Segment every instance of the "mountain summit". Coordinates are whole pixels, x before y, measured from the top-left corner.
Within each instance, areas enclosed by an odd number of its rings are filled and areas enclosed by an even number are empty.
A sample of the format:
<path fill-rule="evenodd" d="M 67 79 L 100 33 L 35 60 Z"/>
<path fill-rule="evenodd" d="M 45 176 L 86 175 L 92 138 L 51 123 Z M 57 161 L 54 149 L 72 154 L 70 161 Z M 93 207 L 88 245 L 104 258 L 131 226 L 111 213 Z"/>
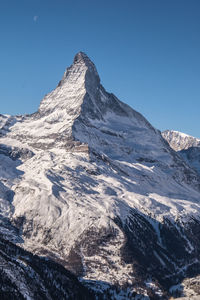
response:
<path fill-rule="evenodd" d="M 97 85 L 98 84 L 99 86 L 100 80 L 98 73 L 94 64 L 85 53 L 81 52 L 80 52 L 75 55 L 73 63 L 69 68 L 67 68 L 64 74 L 63 79 L 59 82 L 59 86 L 63 84 L 67 79 L 72 78 L 69 76 L 73 76 L 73 80 L 80 78 L 82 75 L 84 78 L 85 82 L 87 82 L 87 79 L 91 80 L 91 78 L 95 79 Z M 77 74 L 77 78 L 76 76 Z"/>
<path fill-rule="evenodd" d="M 185 160 L 172 149 L 162 136 L 143 116 L 121 101 L 114 95 L 107 92 L 101 84 L 96 68 L 86 54 L 79 52 L 56 88 L 44 97 L 37 112 L 31 115 L 14 117 L 0 115 L 0 165 L 1 229 L 2 236 L 31 252 L 52 259 L 81 278 L 82 283 L 93 290 L 99 300 L 106 295 L 107 299 L 128 299 L 167 299 L 174 293 L 174 286 L 190 277 L 195 278 L 199 273 L 200 268 L 199 257 L 200 250 L 198 233 L 200 228 L 200 178 L 196 170 L 190 167 Z M 181 295 L 181 289 L 175 292 Z"/>
<path fill-rule="evenodd" d="M 92 73 L 92 71 L 96 74 L 94 75 L 98 75 L 96 68 L 94 64 L 87 55 L 83 52 L 80 52 L 76 54 L 74 58 L 73 64 L 76 65 L 85 64 Z"/>
<path fill-rule="evenodd" d="M 79 52 L 75 57 L 72 65 L 66 70 L 62 79 L 54 90 L 45 96 L 41 103 L 37 112 L 30 116 L 23 117 L 23 125 L 20 121 L 16 123 L 14 129 L 26 138 L 27 142 L 30 136 L 29 146 L 39 149 L 53 148 L 56 143 L 56 147 L 70 147 L 78 150 L 76 140 L 93 148 L 93 138 L 95 139 L 95 143 L 100 139 L 105 130 L 111 139 L 115 136 L 121 137 L 121 144 L 125 143 L 124 147 L 127 147 L 127 142 L 122 137 L 127 132 L 127 126 L 136 128 L 147 129 L 155 133 L 155 130 L 143 116 L 119 100 L 113 94 L 107 93 L 100 83 L 100 79 L 95 66 L 85 53 Z M 106 146 L 105 143 L 100 143 L 99 147 Z M 116 138 L 114 144 L 119 148 Z M 109 152 L 110 150 L 101 149 Z"/>

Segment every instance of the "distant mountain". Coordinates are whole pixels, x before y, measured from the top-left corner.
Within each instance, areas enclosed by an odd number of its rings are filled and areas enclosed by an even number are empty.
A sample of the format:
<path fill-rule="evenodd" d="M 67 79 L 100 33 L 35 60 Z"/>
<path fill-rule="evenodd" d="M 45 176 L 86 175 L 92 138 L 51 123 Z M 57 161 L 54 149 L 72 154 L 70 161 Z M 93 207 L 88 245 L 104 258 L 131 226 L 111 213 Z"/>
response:
<path fill-rule="evenodd" d="M 200 147 L 200 139 L 198 139 L 196 138 L 181 132 L 171 130 L 167 130 L 162 132 L 162 136 L 166 139 L 170 146 L 176 151 L 186 150 L 192 147 Z"/>
<path fill-rule="evenodd" d="M 186 162 L 200 174 L 200 139 L 199 139 L 177 131 L 173 131 L 167 130 L 163 132 L 162 131 L 162 135 L 173 149 L 179 153 Z"/>
<path fill-rule="evenodd" d="M 75 57 L 72 65 L 68 68 L 55 90 L 44 97 L 37 112 L 31 115 L 19 116 L 0 115 L 0 192 L 1 224 L 0 231 L 3 237 L 34 254 L 48 258 L 75 274 L 87 289 L 92 289 L 98 299 L 169 299 L 170 295 L 187 295 L 190 288 L 196 296 L 200 294 L 197 279 L 200 274 L 200 176 L 182 157 L 173 150 L 159 132 L 140 114 L 108 92 L 102 86 L 95 66 L 85 53 L 79 52 Z M 196 280 L 196 285 L 188 284 L 186 289 L 181 282 L 189 278 Z M 38 299 L 30 295 L 29 299 Z M 68 299 L 66 295 L 60 298 Z"/>

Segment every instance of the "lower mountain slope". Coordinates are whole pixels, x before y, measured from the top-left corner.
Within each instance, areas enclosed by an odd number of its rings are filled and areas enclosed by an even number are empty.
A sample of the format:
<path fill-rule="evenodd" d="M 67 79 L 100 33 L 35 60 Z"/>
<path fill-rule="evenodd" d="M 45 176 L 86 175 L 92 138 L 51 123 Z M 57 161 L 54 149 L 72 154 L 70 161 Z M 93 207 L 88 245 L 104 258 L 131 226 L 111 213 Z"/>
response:
<path fill-rule="evenodd" d="M 93 293 L 83 286 L 74 275 L 58 264 L 46 258 L 42 258 L 32 254 L 15 245 L 4 238 L 0 237 L 0 299 L 3 300 L 35 299 L 42 300 L 67 299 L 76 300 L 85 299 L 95 299 Z"/>

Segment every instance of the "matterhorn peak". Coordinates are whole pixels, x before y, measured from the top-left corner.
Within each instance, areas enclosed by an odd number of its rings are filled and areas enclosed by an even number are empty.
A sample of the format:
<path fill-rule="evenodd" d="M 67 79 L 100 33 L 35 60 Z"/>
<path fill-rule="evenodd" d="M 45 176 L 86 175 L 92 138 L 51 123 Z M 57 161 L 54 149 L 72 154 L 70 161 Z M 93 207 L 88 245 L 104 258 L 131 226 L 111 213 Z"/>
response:
<path fill-rule="evenodd" d="M 91 64 L 95 65 L 93 63 L 87 55 L 86 53 L 85 55 L 85 53 L 81 51 L 77 53 L 74 58 L 74 64 L 81 63 L 79 62 L 87 64 Z"/>
<path fill-rule="evenodd" d="M 72 65 L 66 69 L 66 70 L 61 81 L 59 82 L 58 87 L 63 86 L 63 84 L 71 82 L 79 81 L 84 82 L 85 86 L 89 84 L 90 86 L 92 81 L 92 85 L 98 86 L 100 83 L 100 79 L 95 65 L 90 59 L 84 52 L 78 52 L 75 56 Z"/>
<path fill-rule="evenodd" d="M 87 138 L 83 139 L 86 131 L 83 124 L 90 124 L 90 126 L 96 126 L 95 121 L 104 122 L 104 126 L 110 124 L 111 127 L 115 127 L 116 119 L 119 118 L 120 122 L 124 122 L 124 126 L 126 127 L 127 121 L 135 124 L 144 127 L 153 128 L 142 116 L 127 105 L 118 100 L 113 94 L 107 93 L 103 86 L 100 83 L 100 78 L 94 64 L 86 54 L 82 52 L 80 52 L 75 55 L 74 60 L 71 66 L 67 68 L 62 79 L 54 91 L 45 96 L 40 105 L 39 110 L 39 117 L 44 116 L 51 125 L 51 127 L 58 123 L 62 126 L 62 130 L 68 128 L 68 129 L 73 127 L 73 132 L 79 119 L 81 126 L 76 132 L 82 132 L 82 137 L 75 137 L 82 142 L 87 143 Z M 68 121 L 66 124 L 66 120 L 70 120 L 70 127 Z"/>

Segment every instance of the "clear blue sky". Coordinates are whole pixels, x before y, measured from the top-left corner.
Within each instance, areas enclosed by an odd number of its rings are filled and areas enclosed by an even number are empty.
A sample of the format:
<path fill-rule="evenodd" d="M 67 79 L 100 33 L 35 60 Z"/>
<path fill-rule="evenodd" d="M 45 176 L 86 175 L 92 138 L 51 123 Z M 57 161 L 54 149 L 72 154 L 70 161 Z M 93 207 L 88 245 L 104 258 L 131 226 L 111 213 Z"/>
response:
<path fill-rule="evenodd" d="M 0 96 L 1 102 L 0 113 L 15 114 L 31 113 L 35 111 L 44 95 L 53 89 L 61 78 L 66 67 L 71 64 L 74 56 L 79 50 L 86 52 L 96 65 L 103 84 L 106 89 L 144 115 L 155 127 L 161 129 L 176 129 L 200 138 L 200 125 L 199 121 L 200 109 L 200 0 L 73 0 L 1 0 L 0 5 Z"/>

